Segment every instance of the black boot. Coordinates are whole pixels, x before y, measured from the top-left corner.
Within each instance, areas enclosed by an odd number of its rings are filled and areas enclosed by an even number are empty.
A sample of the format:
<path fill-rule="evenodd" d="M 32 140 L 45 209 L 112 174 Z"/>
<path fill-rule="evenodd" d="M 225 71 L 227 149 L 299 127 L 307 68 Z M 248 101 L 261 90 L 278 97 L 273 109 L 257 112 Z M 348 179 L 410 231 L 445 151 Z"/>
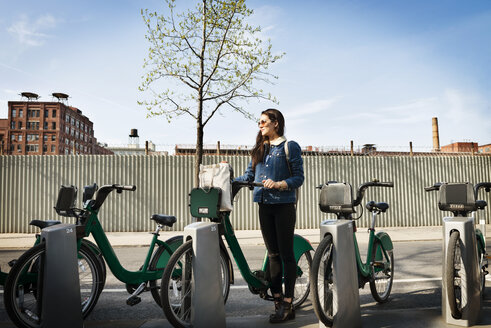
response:
<path fill-rule="evenodd" d="M 294 309 L 291 302 L 287 302 L 283 300 L 280 304 L 278 309 L 274 315 L 273 313 L 270 317 L 270 323 L 278 323 L 294 319 L 295 318 L 295 314 Z"/>
<path fill-rule="evenodd" d="M 283 299 L 283 295 L 281 293 L 280 296 L 276 297 L 273 296 L 274 300 L 275 313 L 277 312 Z"/>

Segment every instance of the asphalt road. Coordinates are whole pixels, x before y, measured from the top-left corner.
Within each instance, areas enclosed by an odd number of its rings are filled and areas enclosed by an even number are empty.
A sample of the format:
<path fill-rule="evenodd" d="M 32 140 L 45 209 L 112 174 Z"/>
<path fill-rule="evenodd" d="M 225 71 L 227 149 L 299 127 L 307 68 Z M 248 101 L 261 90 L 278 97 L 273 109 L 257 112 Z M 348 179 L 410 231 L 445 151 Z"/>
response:
<path fill-rule="evenodd" d="M 441 308 L 442 241 L 419 241 L 417 242 L 394 242 L 395 272 L 394 284 L 389 302 L 385 304 L 377 304 L 371 296 L 369 287 L 367 284 L 364 289 L 360 289 L 360 297 L 361 311 L 366 314 L 378 310 L 436 309 Z M 164 318 L 163 312 L 155 303 L 149 292 L 143 294 L 141 303 L 132 307 L 126 305 L 125 301 L 128 295 L 123 284 L 119 282 L 108 272 L 105 290 L 101 295 L 97 305 L 87 320 L 107 320 Z M 235 284 L 231 286 L 229 297 L 225 309 L 227 316 L 270 315 L 273 306 L 271 302 L 262 300 L 256 295 L 251 295 L 234 262 Z M 146 253 L 146 247 L 122 247 L 114 249 L 125 267 L 136 270 L 141 266 L 142 260 Z M 264 255 L 264 246 L 245 246 L 243 250 L 252 270 L 260 268 Z M 7 268 L 6 264 L 9 260 L 18 256 L 21 251 L 0 251 L 0 264 L 3 269 Z M 488 311 L 491 307 L 491 278 L 488 276 L 486 299 L 482 307 Z M 315 316 L 309 299 L 298 312 L 304 314 Z M 9 321 L 1 297 L 0 302 L 0 323 L 5 323 Z M 360 245 L 362 254 L 367 245 Z M 488 253 L 491 253 L 491 248 L 488 246 Z"/>

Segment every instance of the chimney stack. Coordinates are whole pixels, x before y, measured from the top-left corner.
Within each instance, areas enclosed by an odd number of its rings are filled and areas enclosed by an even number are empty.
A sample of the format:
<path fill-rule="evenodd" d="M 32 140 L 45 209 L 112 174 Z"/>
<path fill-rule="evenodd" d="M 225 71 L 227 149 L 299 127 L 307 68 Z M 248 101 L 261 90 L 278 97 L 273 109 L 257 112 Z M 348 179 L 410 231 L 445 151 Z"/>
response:
<path fill-rule="evenodd" d="M 432 124 L 433 142 L 433 151 L 439 152 L 440 150 L 439 138 L 438 121 L 437 117 L 433 117 L 432 120 Z"/>

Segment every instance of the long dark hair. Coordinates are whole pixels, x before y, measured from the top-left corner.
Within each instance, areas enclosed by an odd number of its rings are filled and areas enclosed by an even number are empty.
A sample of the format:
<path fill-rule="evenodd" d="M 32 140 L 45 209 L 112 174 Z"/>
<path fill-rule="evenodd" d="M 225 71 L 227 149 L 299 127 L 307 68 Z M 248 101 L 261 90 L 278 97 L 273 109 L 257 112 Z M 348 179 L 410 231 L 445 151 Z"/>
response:
<path fill-rule="evenodd" d="M 265 149 L 265 145 L 268 144 L 269 146 L 269 137 L 263 136 L 260 130 L 256 138 L 256 142 L 253 148 L 251 153 L 252 161 L 252 167 L 254 170 L 257 164 L 263 161 Z M 261 113 L 261 115 L 267 115 L 273 124 L 275 121 L 279 124 L 275 127 L 276 133 L 280 136 L 284 136 L 285 123 L 284 118 L 282 114 L 279 110 L 270 108 L 266 110 Z"/>

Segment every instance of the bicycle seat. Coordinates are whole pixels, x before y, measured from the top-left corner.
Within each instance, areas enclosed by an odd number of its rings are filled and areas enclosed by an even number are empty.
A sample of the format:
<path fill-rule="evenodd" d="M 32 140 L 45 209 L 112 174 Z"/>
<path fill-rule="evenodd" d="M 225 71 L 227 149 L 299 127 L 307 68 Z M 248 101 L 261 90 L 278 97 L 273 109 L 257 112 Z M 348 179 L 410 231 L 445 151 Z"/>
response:
<path fill-rule="evenodd" d="M 371 201 L 366 204 L 366 208 L 371 212 L 375 211 L 384 212 L 389 208 L 389 204 L 388 204 L 384 202 L 376 203 L 373 201 Z"/>
<path fill-rule="evenodd" d="M 59 224 L 62 222 L 55 220 L 44 220 L 46 221 L 40 220 L 32 220 L 29 224 L 40 228 L 41 229 L 55 225 Z"/>
<path fill-rule="evenodd" d="M 151 218 L 152 221 L 153 219 L 156 223 L 170 227 L 172 227 L 172 226 L 177 220 L 175 216 L 172 216 L 160 214 L 153 214 Z"/>
<path fill-rule="evenodd" d="M 487 206 L 487 202 L 483 200 L 477 200 L 476 203 L 477 208 L 479 209 L 483 209 Z"/>

